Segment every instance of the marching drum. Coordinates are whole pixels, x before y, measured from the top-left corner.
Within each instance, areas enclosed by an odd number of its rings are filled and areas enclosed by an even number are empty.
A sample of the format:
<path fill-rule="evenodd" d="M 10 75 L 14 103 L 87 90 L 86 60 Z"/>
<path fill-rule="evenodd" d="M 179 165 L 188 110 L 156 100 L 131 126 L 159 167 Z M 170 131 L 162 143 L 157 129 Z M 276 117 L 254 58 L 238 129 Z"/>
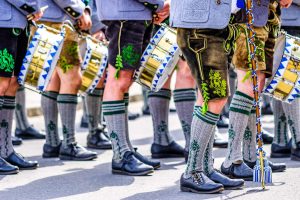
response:
<path fill-rule="evenodd" d="M 273 74 L 272 78 L 268 82 L 264 90 L 264 93 L 282 101 L 290 103 L 297 97 L 300 91 L 300 38 L 295 37 L 282 32 L 278 39 L 276 43 L 274 57 Z"/>
<path fill-rule="evenodd" d="M 62 47 L 65 35 L 65 31 L 63 27 L 60 31 L 56 29 L 40 24 L 42 25 L 37 25 L 37 29 L 33 35 L 28 47 L 18 78 L 19 85 L 25 85 L 33 87 L 40 91 L 44 91 L 46 88 L 49 82 L 58 60 Z"/>
<path fill-rule="evenodd" d="M 103 43 L 92 37 L 88 35 L 83 38 L 79 41 L 80 51 L 83 59 L 83 63 L 81 67 L 83 71 L 82 76 L 82 84 L 80 90 L 82 92 L 93 92 L 100 80 L 102 78 L 106 68 L 108 59 L 108 51 L 107 46 Z"/>
<path fill-rule="evenodd" d="M 134 77 L 135 81 L 151 90 L 156 92 L 160 90 L 174 70 L 178 60 L 179 60 L 179 56 L 181 52 L 176 42 L 176 32 L 174 29 L 170 28 L 163 24 L 160 29 L 156 33 L 150 41 L 143 54 L 141 58 L 141 67 L 135 71 Z"/>

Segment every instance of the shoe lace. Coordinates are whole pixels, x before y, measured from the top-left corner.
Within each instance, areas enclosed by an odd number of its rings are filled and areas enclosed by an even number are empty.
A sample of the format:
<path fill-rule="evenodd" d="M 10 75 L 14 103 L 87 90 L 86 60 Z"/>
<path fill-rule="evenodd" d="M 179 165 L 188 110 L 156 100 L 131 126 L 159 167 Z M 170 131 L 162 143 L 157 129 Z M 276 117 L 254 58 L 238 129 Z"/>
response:
<path fill-rule="evenodd" d="M 191 174 L 193 175 L 192 176 L 193 182 L 194 182 L 198 185 L 203 184 L 204 181 L 203 178 L 199 172 L 195 172 Z"/>

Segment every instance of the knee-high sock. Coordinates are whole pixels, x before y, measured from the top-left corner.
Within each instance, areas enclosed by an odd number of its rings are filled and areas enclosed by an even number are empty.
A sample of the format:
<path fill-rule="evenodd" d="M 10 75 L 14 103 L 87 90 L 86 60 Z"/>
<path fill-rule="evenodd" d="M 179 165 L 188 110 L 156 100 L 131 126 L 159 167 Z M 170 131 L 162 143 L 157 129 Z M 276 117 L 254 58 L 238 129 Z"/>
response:
<path fill-rule="evenodd" d="M 219 118 L 219 116 L 220 115 L 209 112 L 208 111 L 205 115 L 201 112 L 201 108 L 199 106 L 195 106 L 194 112 L 191 129 L 191 134 L 189 154 L 188 160 L 184 176 L 186 178 L 190 177 L 193 172 L 196 171 L 203 171 L 203 162 L 205 154 L 205 151 L 208 145 L 210 139 L 213 134 L 214 129 L 217 122 Z"/>
<path fill-rule="evenodd" d="M 214 170 L 214 165 L 213 167 L 214 162 L 213 153 L 213 146 L 215 134 L 215 131 L 216 127 L 215 127 L 212 132 L 207 146 L 205 150 L 203 162 L 204 172 L 206 175 L 210 175 Z"/>
<path fill-rule="evenodd" d="M 273 106 L 274 122 L 274 136 L 273 143 L 275 143 L 281 146 L 285 146 L 289 142 L 288 131 L 288 123 L 287 117 L 283 109 L 283 105 L 282 102 L 273 98 L 272 102 Z"/>
<path fill-rule="evenodd" d="M 124 95 L 125 111 L 125 116 L 127 120 L 126 121 L 125 128 L 126 126 L 126 139 L 129 146 L 132 151 L 133 149 L 133 147 L 130 141 L 129 134 L 128 118 L 128 114 L 129 98 L 129 93 L 125 93 Z"/>
<path fill-rule="evenodd" d="M 44 116 L 46 135 L 46 144 L 51 145 L 49 146 L 55 147 L 59 145 L 61 141 L 60 141 L 58 129 L 58 115 L 57 100 L 58 92 L 47 91 L 43 93 L 42 92 L 41 103 L 42 111 Z"/>
<path fill-rule="evenodd" d="M 282 102 L 283 109 L 287 117 L 287 120 L 291 134 L 293 142 L 292 143 L 293 147 L 296 148 L 296 142 L 297 144 L 300 140 L 300 98 L 298 97 L 290 104 L 289 104 Z"/>
<path fill-rule="evenodd" d="M 257 131 L 256 124 L 256 108 L 254 107 L 252 107 L 249 117 L 246 129 L 243 136 L 243 159 L 249 162 L 255 162 L 256 160 L 256 135 Z"/>
<path fill-rule="evenodd" d="M 81 98 L 82 98 L 83 112 L 83 116 L 82 116 L 85 121 L 88 120 L 87 107 L 86 99 L 86 95 L 82 95 Z"/>
<path fill-rule="evenodd" d="M 182 127 L 186 142 L 185 149 L 188 150 L 189 148 L 190 140 L 191 124 L 193 116 L 192 115 L 196 98 L 196 93 L 194 88 L 190 88 L 186 89 L 178 89 L 174 90 L 174 100 L 176 108 L 177 113 Z"/>
<path fill-rule="evenodd" d="M 113 153 L 113 159 L 116 160 L 120 160 L 122 159 L 125 152 L 131 150 L 129 145 L 126 139 L 126 120 L 129 120 L 126 118 L 125 111 L 125 105 L 124 100 L 119 100 L 121 101 L 103 101 L 103 112 L 107 125 L 108 133 L 112 143 Z"/>
<path fill-rule="evenodd" d="M 16 124 L 16 128 L 23 130 L 24 130 L 30 126 L 29 122 L 28 121 L 26 110 L 26 103 L 25 90 L 24 86 L 21 86 L 18 90 L 16 96 L 16 105 L 15 114 Z"/>
<path fill-rule="evenodd" d="M 63 131 L 63 146 L 66 146 L 70 144 L 75 142 L 75 123 L 76 113 L 77 99 L 77 95 L 67 94 L 59 94 L 57 97 L 58 109 L 61 119 Z"/>
<path fill-rule="evenodd" d="M 101 112 L 103 92 L 105 90 L 96 88 L 92 93 L 88 93 L 85 97 L 85 102 L 87 110 L 86 110 L 88 118 L 89 126 L 89 134 L 95 134 L 98 127 L 100 116 L 99 116 Z"/>
<path fill-rule="evenodd" d="M 233 97 L 232 101 L 230 105 L 229 120 L 230 124 L 229 125 L 228 135 L 229 139 L 229 143 L 227 151 L 227 155 L 225 160 L 224 163 L 224 167 L 228 167 L 233 163 L 244 160 L 243 159 L 242 152 L 242 146 L 243 136 L 246 129 L 249 117 L 253 103 L 254 99 L 251 97 L 241 92 L 237 91 L 236 91 Z"/>
<path fill-rule="evenodd" d="M 154 143 L 165 146 L 169 145 L 173 140 L 169 133 L 168 123 L 169 111 L 169 104 L 171 95 L 171 91 L 168 89 L 161 89 L 161 90 L 157 92 L 152 92 L 151 90 L 148 94 L 148 100 L 151 116 L 152 114 L 152 118 L 154 133 Z"/>
<path fill-rule="evenodd" d="M 4 158 L 8 157 L 14 150 L 13 148 L 11 135 L 12 129 L 13 118 L 15 106 L 15 97 L 13 96 L 4 96 L 3 99 L 3 103 L 2 108 L 0 111 L 0 155 L 3 159 Z"/>

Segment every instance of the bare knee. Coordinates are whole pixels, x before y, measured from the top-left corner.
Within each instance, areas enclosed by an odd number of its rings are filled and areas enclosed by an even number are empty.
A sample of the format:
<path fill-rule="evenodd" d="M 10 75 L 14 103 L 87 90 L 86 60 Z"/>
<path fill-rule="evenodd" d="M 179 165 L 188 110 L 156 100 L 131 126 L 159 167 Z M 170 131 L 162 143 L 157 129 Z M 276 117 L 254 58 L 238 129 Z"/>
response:
<path fill-rule="evenodd" d="M 7 78 L 0 78 L 0 96 L 4 96 L 9 87 L 10 83 L 10 77 L 9 79 Z"/>

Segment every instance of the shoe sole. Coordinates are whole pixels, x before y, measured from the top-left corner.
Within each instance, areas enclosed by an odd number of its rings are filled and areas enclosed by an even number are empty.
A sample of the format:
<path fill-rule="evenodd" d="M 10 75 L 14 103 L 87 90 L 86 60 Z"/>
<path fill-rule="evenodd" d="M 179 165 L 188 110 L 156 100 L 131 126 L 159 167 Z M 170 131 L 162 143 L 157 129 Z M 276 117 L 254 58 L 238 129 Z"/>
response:
<path fill-rule="evenodd" d="M 143 176 L 148 175 L 154 172 L 154 170 L 144 171 L 146 172 L 132 173 L 120 170 L 112 169 L 112 174 L 124 175 L 135 176 Z"/>
<path fill-rule="evenodd" d="M 238 186 L 228 187 L 224 186 L 224 189 L 227 190 L 235 190 L 243 188 L 245 186 L 244 182 L 243 184 Z"/>
<path fill-rule="evenodd" d="M 206 191 L 200 191 L 185 187 L 181 186 L 180 185 L 180 190 L 183 192 L 191 192 L 201 194 L 208 194 L 219 193 L 223 191 L 224 189 L 223 187 L 215 189 L 216 190 Z"/>
<path fill-rule="evenodd" d="M 76 161 L 87 161 L 92 160 L 97 158 L 97 156 L 93 156 L 85 158 L 76 158 L 69 156 L 61 155 L 59 156 L 60 160 Z"/>
<path fill-rule="evenodd" d="M 156 166 L 152 166 L 154 169 L 155 170 L 159 169 L 161 166 L 162 165 L 158 165 Z"/>
<path fill-rule="evenodd" d="M 33 170 L 38 168 L 38 164 L 37 166 L 25 168 L 19 167 L 20 170 Z"/>
<path fill-rule="evenodd" d="M 87 144 L 87 147 L 93 149 L 95 149 L 108 150 L 112 149 L 112 146 L 110 145 L 99 147 L 99 146 Z"/>
<path fill-rule="evenodd" d="M 0 175 L 9 175 L 18 174 L 19 172 L 19 170 L 15 170 L 15 171 L 4 172 L 0 172 Z"/>
<path fill-rule="evenodd" d="M 181 154 L 152 154 L 151 157 L 156 159 L 159 158 L 182 158 L 185 156 Z"/>
<path fill-rule="evenodd" d="M 271 153 L 270 156 L 272 158 L 286 158 L 291 157 L 291 154 L 287 154 L 277 153 Z"/>

